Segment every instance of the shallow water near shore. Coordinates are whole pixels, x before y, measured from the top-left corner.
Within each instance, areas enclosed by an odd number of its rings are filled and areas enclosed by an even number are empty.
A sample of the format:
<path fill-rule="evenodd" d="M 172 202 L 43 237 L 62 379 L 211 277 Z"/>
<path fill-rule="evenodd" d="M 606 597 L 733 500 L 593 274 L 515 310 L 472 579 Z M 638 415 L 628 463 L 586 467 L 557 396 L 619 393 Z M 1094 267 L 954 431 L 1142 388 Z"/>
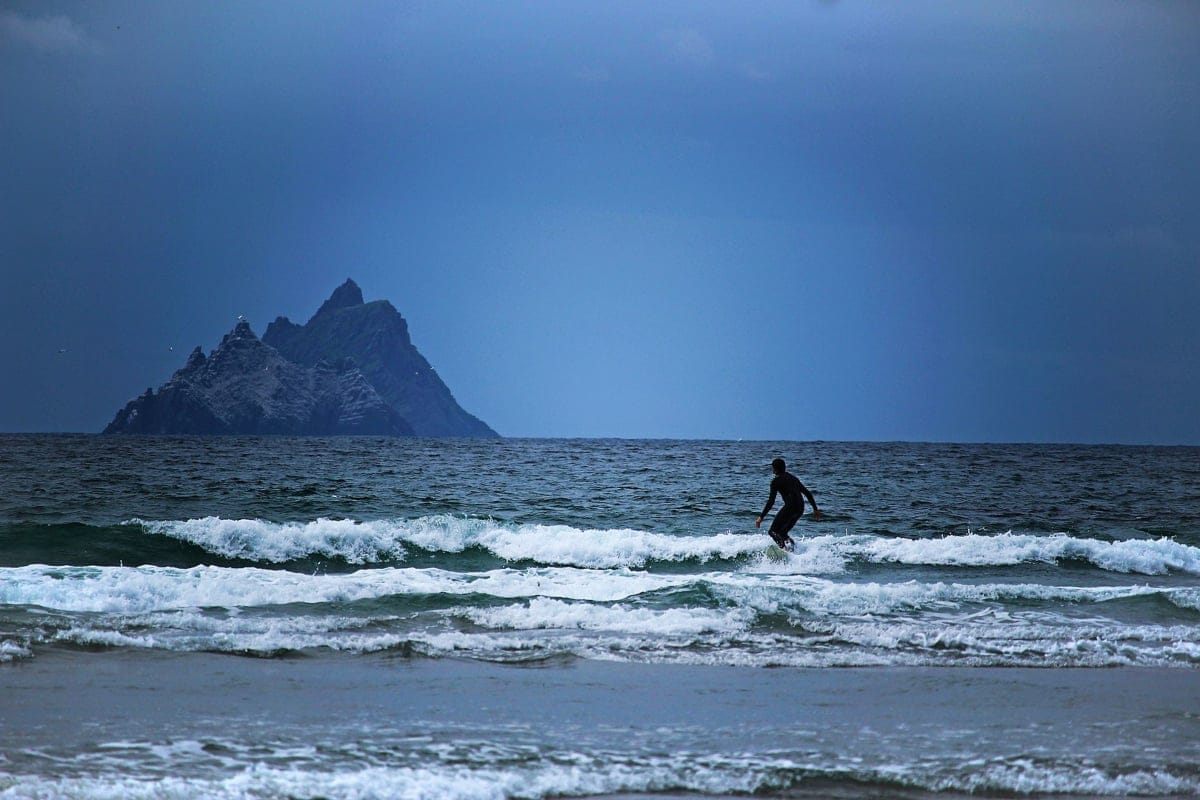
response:
<path fill-rule="evenodd" d="M 1200 794 L 1200 452 L 1192 448 L 621 441 L 178 438 L 15 436 L 0 440 L 0 797 L 727 797 L 1184 796 Z M 763 559 L 767 538 L 753 528 L 777 454 L 814 490 L 825 517 L 796 526 L 797 553 L 781 565 Z"/>
<path fill-rule="evenodd" d="M 928 792 L 1047 793 L 1056 796 L 1190 794 L 1200 759 L 1200 717 L 1180 704 L 1200 692 L 1200 674 L 1174 669 L 888 668 L 780 669 L 609 663 L 579 660 L 549 667 L 521 667 L 460 660 L 347 655 L 263 660 L 203 654 L 59 651 L 5 673 L 7 796 L 248 797 L 529 797 L 602 796 L 633 792 L 727 796 L 747 793 L 786 797 L 926 797 Z"/>

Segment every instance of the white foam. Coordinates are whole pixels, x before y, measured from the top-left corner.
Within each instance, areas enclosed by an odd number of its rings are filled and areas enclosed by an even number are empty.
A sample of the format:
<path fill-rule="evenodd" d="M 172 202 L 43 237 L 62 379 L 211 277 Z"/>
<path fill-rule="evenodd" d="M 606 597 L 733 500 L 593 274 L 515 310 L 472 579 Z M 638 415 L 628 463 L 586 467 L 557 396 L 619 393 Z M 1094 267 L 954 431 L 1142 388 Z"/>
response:
<path fill-rule="evenodd" d="M 29 646 L 29 642 L 21 642 L 11 639 L 4 639 L 0 641 L 0 663 L 7 663 L 22 658 L 27 658 L 32 657 L 33 653 Z"/>
<path fill-rule="evenodd" d="M 1028 758 L 1018 758 L 984 765 L 978 770 L 930 781 L 932 789 L 977 792 L 1013 792 L 1021 794 L 1056 794 L 1122 796 L 1192 795 L 1200 789 L 1200 782 L 1174 775 L 1167 770 L 1141 769 L 1113 773 L 1091 764 L 1042 763 Z"/>
<path fill-rule="evenodd" d="M 131 520 L 124 524 L 140 525 L 149 533 L 167 536 L 189 542 L 223 557 L 280 563 L 315 556 L 343 559 L 349 563 L 360 564 L 403 559 L 406 553 L 393 523 L 322 519 L 308 522 L 274 523 L 256 519 L 227 520 L 216 516 L 184 521 L 157 521 Z"/>
<path fill-rule="evenodd" d="M 949 763 L 932 757 L 906 762 L 867 764 L 860 758 L 815 754 L 792 758 L 783 755 L 762 757 L 743 754 L 694 754 L 689 758 L 613 753 L 590 754 L 561 752 L 527 766 L 435 763 L 430 766 L 375 766 L 318 770 L 256 764 L 224 777 L 204 778 L 155 774 L 151 780 L 117 770 L 79 777 L 0 775 L 0 799 L 74 797 L 83 800 L 170 800 L 199 797 L 228 800 L 294 797 L 325 797 L 334 800 L 503 800 L 510 798 L 588 797 L 627 794 L 684 793 L 702 795 L 742 795 L 785 792 L 817 776 L 859 785 L 879 782 L 940 792 L 1150 796 L 1194 794 L 1200 787 L 1194 775 L 1178 776 L 1168 769 L 1146 768 L 1110 771 L 1089 762 L 1051 761 L 1017 758 Z"/>
<path fill-rule="evenodd" d="M 463 612 L 481 625 L 495 626 L 484 632 L 451 631 L 413 636 L 420 652 L 432 655 L 454 654 L 487 660 L 542 658 L 560 653 L 592 659 L 742 666 L 791 666 L 802 667 L 895 665 L 1034 666 L 1193 666 L 1200 662 L 1200 632 L 1189 626 L 1122 625 L 1105 621 L 1083 624 L 1051 614 L 1014 614 L 998 610 L 944 615 L 922 619 L 796 619 L 791 629 L 754 629 L 743 612 L 708 617 L 690 626 L 667 618 L 645 615 L 553 607 L 542 609 L 513 608 L 489 614 Z"/>
<path fill-rule="evenodd" d="M 641 567 L 652 561 L 673 561 L 696 560 L 702 563 L 717 558 L 732 559 L 762 550 L 764 543 L 759 537 L 728 533 L 701 537 L 675 536 L 624 529 L 612 530 L 579 530 L 563 526 L 530 525 L 514 530 L 494 528 L 479 535 L 478 540 L 481 545 L 498 556 L 511 561 L 530 560 L 541 563 L 582 566 L 592 568 Z"/>
<path fill-rule="evenodd" d="M 1166 539 L 1105 542 L 1100 540 L 1072 537 L 1062 533 L 1046 536 L 1010 533 L 991 536 L 973 534 L 926 539 L 863 537 L 825 537 L 806 541 L 806 547 L 830 546 L 845 556 L 875 562 L 890 562 L 915 565 L 988 566 L 1007 566 L 1030 562 L 1053 563 L 1061 559 L 1080 559 L 1109 571 L 1155 575 L 1175 571 L 1200 575 L 1200 549 Z"/>
<path fill-rule="evenodd" d="M 1 798 L 33 798 L 74 797 L 90 800 L 151 800 L 204 797 L 219 800 L 241 800 L 250 798 L 323 797 L 339 800 L 502 800 L 513 797 L 532 798 L 609 795 L 624 792 L 655 792 L 665 788 L 704 793 L 752 790 L 764 783 L 764 777 L 680 764 L 676 760 L 624 758 L 622 763 L 604 763 L 583 754 L 564 754 L 560 764 L 545 764 L 529 768 L 481 768 L 468 766 L 412 767 L 371 767 L 353 770 L 314 771 L 257 765 L 224 779 L 196 779 L 163 776 L 152 781 L 116 775 L 64 779 L 0 776 Z"/>
<path fill-rule="evenodd" d="M 342 559 L 357 564 L 404 560 L 409 545 L 429 551 L 456 553 L 477 546 L 504 560 L 593 568 L 642 567 L 652 561 L 671 561 L 731 559 L 762 551 L 766 543 L 764 537 L 730 533 L 695 537 L 668 535 L 629 529 L 597 530 L 548 525 L 507 525 L 490 520 L 439 515 L 408 520 L 380 520 L 368 522 L 322 519 L 301 523 L 275 523 L 258 520 L 229 520 L 217 517 L 176 521 L 129 520 L 150 533 L 184 540 L 221 556 L 279 563 L 317 556 Z"/>
<path fill-rule="evenodd" d="M 395 595 L 464 594 L 478 593 L 502 597 L 549 596 L 605 602 L 620 599 L 688 581 L 681 576 L 661 576 L 629 571 L 598 571 L 567 568 L 546 568 L 522 571 L 507 569 L 478 573 L 459 573 L 436 569 L 380 568 L 345 574 L 310 575 L 280 570 L 202 566 L 188 568 L 156 567 L 54 567 L 34 565 L 14 568 L 0 568 L 0 604 L 38 607 L 77 612 L 115 612 L 130 613 L 187 608 L 231 608 L 273 606 L 300 603 L 346 603 Z"/>
<path fill-rule="evenodd" d="M 668 589 L 691 589 L 706 586 L 726 598 L 757 611 L 774 613 L 782 607 L 820 614 L 877 614 L 971 603 L 1022 600 L 1100 603 L 1115 599 L 1162 594 L 1182 607 L 1191 607 L 1199 597 L 1194 589 L 1168 589 L 1143 586 L 1113 587 L 1065 587 L 1031 583 L 1012 584 L 838 582 L 813 577 L 742 572 L 713 572 L 698 574 L 662 574 L 623 569 L 604 571 L 566 567 L 546 567 L 523 570 L 505 569 L 466 573 L 443 570 L 390 567 L 360 570 L 352 573 L 315 575 L 263 568 L 191 567 L 57 567 L 36 565 L 0 569 L 0 604 L 37 607 L 74 612 L 136 613 L 193 608 L 246 608 L 308 603 L 346 603 L 396 595 L 477 594 L 503 598 L 553 598 L 608 603 Z"/>
<path fill-rule="evenodd" d="M 959 664 L 975 666 L 1176 666 L 1192 664 L 1200 636 L 1193 627 L 1093 623 L 1056 624 L 1066 621 L 1052 617 L 1027 616 L 1004 612 L 991 612 L 983 614 L 921 621 L 857 622 L 837 622 L 828 627 L 829 636 L 852 651 L 861 648 L 917 657 L 910 664 Z"/>
<path fill-rule="evenodd" d="M 749 609 L 726 611 L 681 608 L 662 610 L 565 602 L 546 598 L 533 598 L 526 604 L 484 609 L 472 608 L 456 610 L 458 614 L 480 625 L 520 630 L 543 629 L 572 629 L 654 635 L 666 637 L 695 636 L 712 633 L 727 633 L 748 630 L 755 614 Z"/>
<path fill-rule="evenodd" d="M 212 621 L 193 615 L 178 615 L 168 622 L 160 618 L 151 620 L 126 619 L 111 622 L 93 621 L 56 632 L 52 640 L 88 646 L 130 647 L 188 652 L 196 651 L 265 654 L 321 649 L 362 653 L 390 650 L 409 643 L 409 635 L 398 631 L 364 632 L 363 627 L 381 623 L 376 619 L 352 619 L 332 617 L 299 619 L 293 618 L 230 622 L 214 625 Z M 153 624 L 153 632 L 141 630 L 138 623 Z M 105 627 L 107 624 L 120 624 L 120 629 Z"/>
<path fill-rule="evenodd" d="M 29 641 L 0 643 L 0 660 L 27 657 L 31 647 L 48 640 L 110 646 L 265 653 L 323 648 L 367 652 L 410 646 L 427 655 L 462 654 L 490 660 L 573 654 L 581 657 L 632 660 L 690 660 L 696 663 L 765 664 L 971 663 L 1005 665 L 1196 664 L 1200 659 L 1200 628 L 1186 625 L 1134 625 L 1104 617 L 1104 603 L 1160 595 L 1182 608 L 1194 607 L 1196 590 L 1143 586 L 1087 587 L 994 583 L 854 582 L 746 571 L 675 574 L 555 567 L 463 573 L 435 569 L 377 568 L 347 574 L 315 575 L 259 568 L 81 567 L 30 566 L 0 569 L 0 605 L 54 611 Z M 398 599 L 407 596 L 446 596 L 446 602 L 415 612 Z"/>
<path fill-rule="evenodd" d="M 404 561 L 412 546 L 431 552 L 459 553 L 475 546 L 507 561 L 601 569 L 620 567 L 641 568 L 652 562 L 707 561 L 761 556 L 767 541 L 762 535 L 725 533 L 703 536 L 679 536 L 629 529 L 581 529 L 559 525 L 515 525 L 484 519 L 437 515 L 412 519 L 363 521 L 319 519 L 313 521 L 277 523 L 254 519 L 233 520 L 216 517 L 171 521 L 130 520 L 150 533 L 184 540 L 224 557 L 279 563 L 314 557 L 339 558 L 356 565 Z M 798 538 L 795 555 L 779 565 L 757 557 L 754 568 L 764 573 L 839 574 L 853 561 L 936 566 L 1010 566 L 1032 562 L 1053 563 L 1061 559 L 1081 559 L 1107 571 L 1156 575 L 1174 571 L 1200 575 L 1200 549 L 1165 539 L 1109 542 L 1060 534 L 1045 536 L 1008 533 L 991 536 L 971 534 L 925 539 L 913 539 L 850 534 Z"/>
<path fill-rule="evenodd" d="M 888 582 L 833 581 L 812 576 L 763 574 L 756 573 L 708 573 L 694 578 L 695 582 L 706 584 L 721 597 L 763 613 L 793 611 L 819 615 L 879 615 L 959 608 L 968 604 L 1001 603 L 1032 601 L 1067 603 L 1103 603 L 1115 600 L 1147 596 L 1163 596 L 1178 604 L 1195 598 L 1194 590 L 1161 588 L 1139 585 L 1116 587 L 1076 587 L 1029 583 L 998 583 L 978 584 L 910 581 Z"/>
<path fill-rule="evenodd" d="M 1173 603 L 1182 608 L 1200 611 L 1200 589 L 1178 589 L 1170 592 L 1169 597 Z"/>

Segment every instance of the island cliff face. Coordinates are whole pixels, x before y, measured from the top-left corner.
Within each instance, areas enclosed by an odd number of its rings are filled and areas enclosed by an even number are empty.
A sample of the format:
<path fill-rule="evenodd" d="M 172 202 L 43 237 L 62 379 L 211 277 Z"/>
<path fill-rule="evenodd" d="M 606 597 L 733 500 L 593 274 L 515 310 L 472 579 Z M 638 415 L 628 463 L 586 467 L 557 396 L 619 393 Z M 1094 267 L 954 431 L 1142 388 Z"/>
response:
<path fill-rule="evenodd" d="M 332 362 L 349 358 L 389 405 L 409 422 L 418 436 L 493 437 L 499 435 L 484 423 L 461 408 L 436 372 L 412 344 L 406 321 L 390 303 L 384 300 L 364 303 L 360 288 L 348 279 L 320 308 L 303 327 L 281 316 L 268 326 L 262 340 L 296 364 L 311 366 L 323 361 Z"/>
<path fill-rule="evenodd" d="M 192 434 L 267 434 L 322 435 L 365 434 L 396 436 L 413 435 L 412 427 L 384 401 L 359 371 L 347 362 L 332 365 L 325 362 L 310 368 L 291 363 L 258 339 L 245 321 L 239 322 L 207 358 L 197 346 L 186 363 L 157 393 L 150 390 L 121 409 L 103 433 Z"/>
<path fill-rule="evenodd" d="M 405 321 L 386 300 L 365 304 L 358 286 L 348 279 L 304 326 L 295 325 L 282 317 L 273 322 L 261 341 L 242 320 L 207 358 L 198 346 L 185 363 L 157 392 L 149 389 L 119 411 L 103 433 L 180 434 L 237 434 L 443 436 L 498 436 L 492 429 L 460 408 L 440 379 L 411 343 Z"/>

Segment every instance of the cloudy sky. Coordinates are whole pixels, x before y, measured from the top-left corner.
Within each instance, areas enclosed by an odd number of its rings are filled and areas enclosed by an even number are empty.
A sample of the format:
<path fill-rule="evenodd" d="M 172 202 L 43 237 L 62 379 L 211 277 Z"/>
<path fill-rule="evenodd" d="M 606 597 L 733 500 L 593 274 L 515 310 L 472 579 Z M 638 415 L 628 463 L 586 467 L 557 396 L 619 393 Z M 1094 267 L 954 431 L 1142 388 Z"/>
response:
<path fill-rule="evenodd" d="M 0 3 L 0 431 L 99 431 L 127 399 L 166 380 L 196 344 L 209 351 L 243 314 L 260 335 L 278 314 L 302 323 L 347 276 L 371 299 L 390 299 L 461 404 L 505 435 L 800 439 L 1200 443 L 1200 5 L 1188 2 L 820 2 L 154 2 L 56 3 Z"/>

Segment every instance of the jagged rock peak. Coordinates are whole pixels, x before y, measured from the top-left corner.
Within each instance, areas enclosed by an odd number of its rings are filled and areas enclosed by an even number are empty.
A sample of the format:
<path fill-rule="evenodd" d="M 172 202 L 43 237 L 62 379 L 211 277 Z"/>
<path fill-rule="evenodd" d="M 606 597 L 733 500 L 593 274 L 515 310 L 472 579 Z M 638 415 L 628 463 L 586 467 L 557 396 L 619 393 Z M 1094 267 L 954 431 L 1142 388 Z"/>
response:
<path fill-rule="evenodd" d="M 185 370 L 192 370 L 203 366 L 208 361 L 200 346 L 196 346 L 189 356 L 185 366 Z"/>
<path fill-rule="evenodd" d="M 240 318 L 230 333 L 225 335 L 222 340 L 221 347 L 237 340 L 243 340 L 258 341 L 257 336 L 254 334 L 247 321 Z"/>
<path fill-rule="evenodd" d="M 460 407 L 446 385 L 412 343 L 405 320 L 394 306 L 384 299 L 363 304 L 361 291 L 352 280 L 346 280 L 304 326 L 297 326 L 280 317 L 264 333 L 262 342 L 293 363 L 313 367 L 322 362 L 331 367 L 341 358 L 350 358 L 381 397 L 410 424 L 418 436 L 441 437 L 473 436 L 495 437 L 498 433 Z"/>
<path fill-rule="evenodd" d="M 199 347 L 190 355 L 186 367 L 176 372 L 156 393 L 150 389 L 118 411 L 104 433 L 281 435 L 370 435 L 403 436 L 415 435 L 411 425 L 381 397 L 348 358 L 310 368 L 291 362 L 256 337 L 248 324 L 242 319 L 206 359 Z"/>
<path fill-rule="evenodd" d="M 364 301 L 361 289 L 353 280 L 348 278 L 344 283 L 335 290 L 328 300 L 323 303 L 314 316 L 318 316 L 328 311 L 363 305 Z"/>

